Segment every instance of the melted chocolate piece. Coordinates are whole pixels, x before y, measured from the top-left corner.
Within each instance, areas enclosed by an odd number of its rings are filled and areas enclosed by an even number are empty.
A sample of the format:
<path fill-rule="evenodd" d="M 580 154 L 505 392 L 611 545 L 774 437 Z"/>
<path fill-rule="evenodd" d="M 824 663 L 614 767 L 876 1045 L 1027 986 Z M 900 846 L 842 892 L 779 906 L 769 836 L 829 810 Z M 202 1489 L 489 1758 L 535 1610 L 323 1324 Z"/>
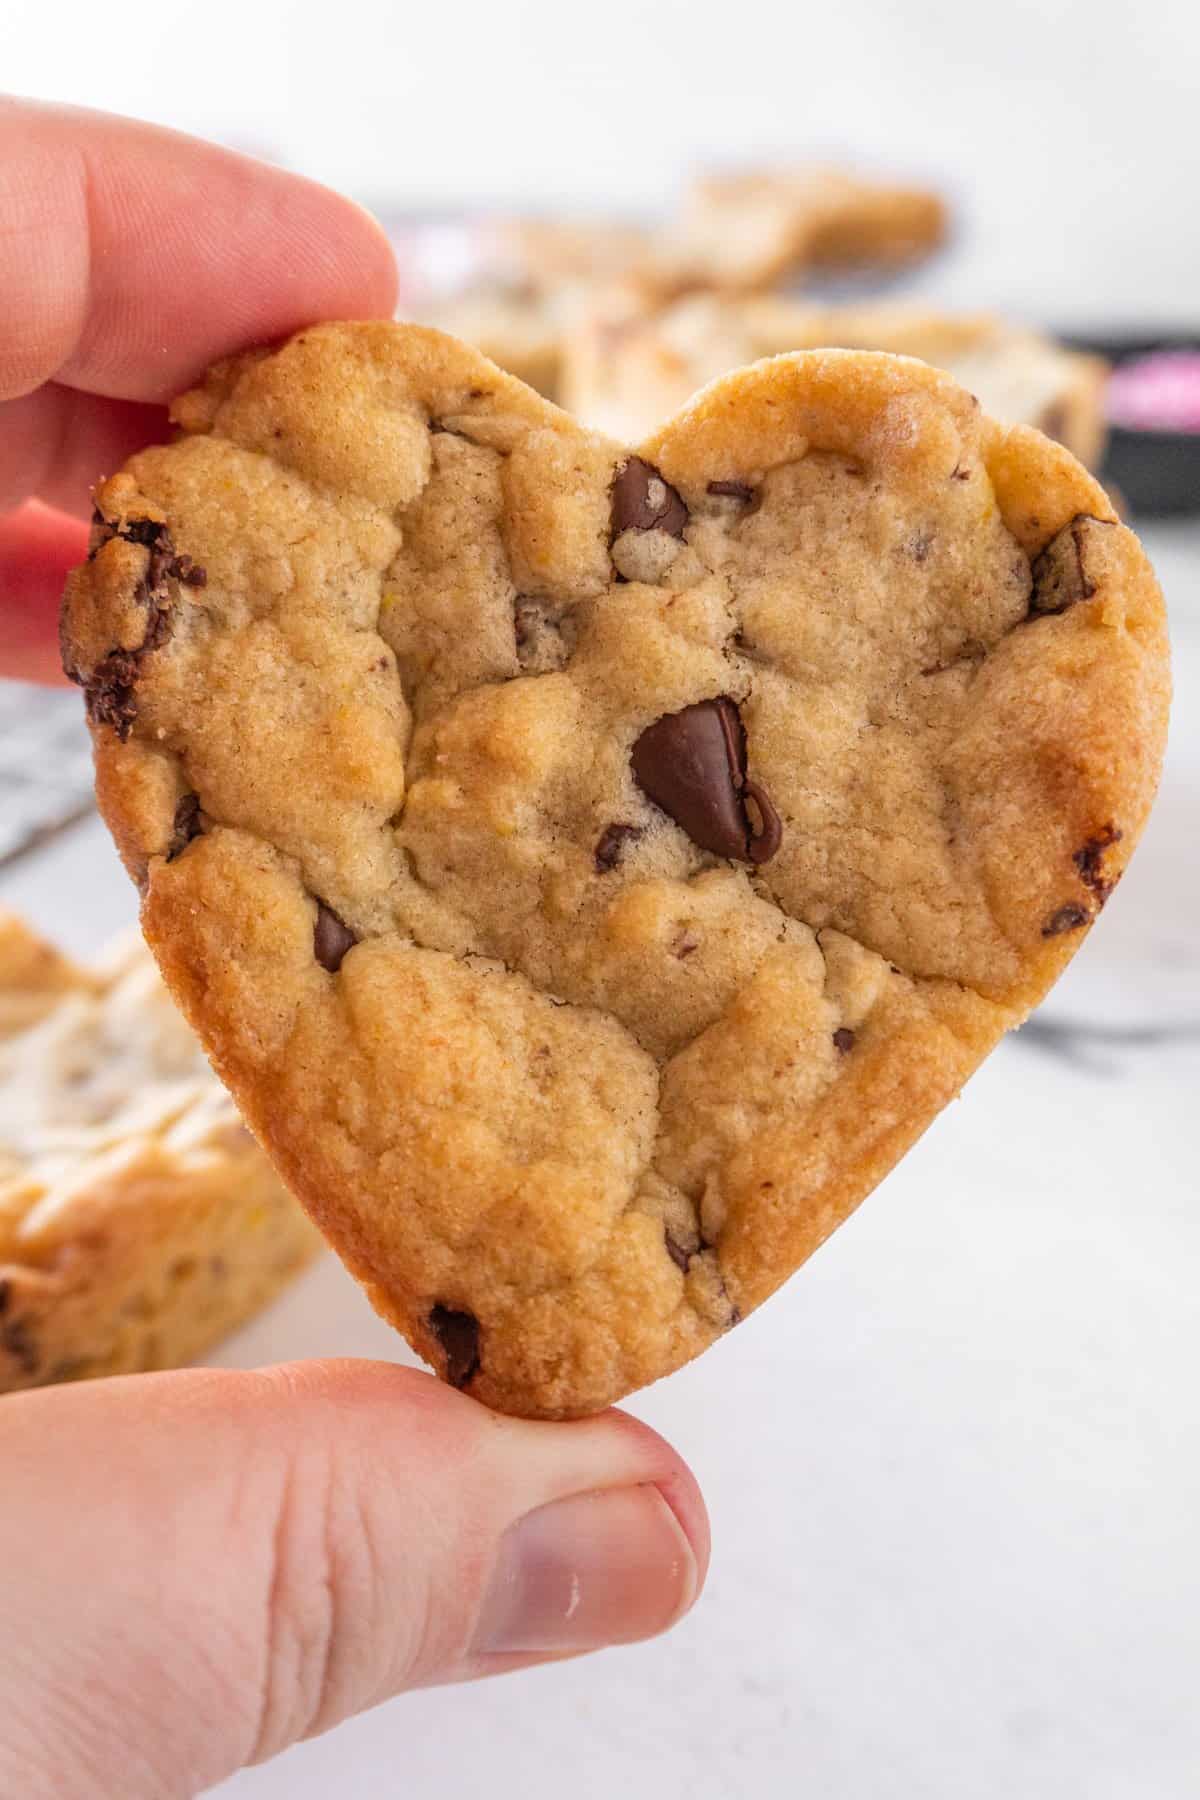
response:
<path fill-rule="evenodd" d="M 92 722 L 107 725 L 114 730 L 121 741 L 127 740 L 136 717 L 135 689 L 141 652 L 111 652 L 95 666 L 90 677 L 85 678 L 68 666 L 66 672 L 69 678 L 83 686 L 87 715 Z"/>
<path fill-rule="evenodd" d="M 477 1319 L 469 1312 L 451 1309 L 439 1303 L 434 1306 L 428 1316 L 428 1326 L 442 1348 L 446 1361 L 446 1378 L 453 1387 L 461 1389 L 466 1387 L 480 1367 L 480 1327 Z"/>
<path fill-rule="evenodd" d="M 147 519 L 118 522 L 107 520 L 97 511 L 93 513 L 94 542 L 89 552 L 89 561 L 114 537 L 147 549 L 147 569 L 136 590 L 136 598 L 146 612 L 146 626 L 142 642 L 133 649 L 115 649 L 99 661 L 87 677 L 64 661 L 64 670 L 69 679 L 84 687 L 87 715 L 92 722 L 110 726 L 123 742 L 129 737 L 137 712 L 135 689 L 143 657 L 161 646 L 171 632 L 175 600 L 170 584 L 174 581 L 194 588 L 206 585 L 206 571 L 188 556 L 177 554 L 166 524 Z"/>
<path fill-rule="evenodd" d="M 629 458 L 616 474 L 612 490 L 611 528 L 614 539 L 629 529 L 644 531 L 657 529 L 682 540 L 689 515 L 683 499 L 652 465 L 635 456 Z"/>
<path fill-rule="evenodd" d="M 1033 562 L 1031 568 L 1033 586 L 1030 607 L 1032 613 L 1041 615 L 1062 613 L 1075 604 L 1093 597 L 1097 588 L 1088 570 L 1090 540 L 1095 533 L 1113 529 L 1112 524 L 1085 514 L 1077 514 L 1050 542 Z"/>
<path fill-rule="evenodd" d="M 718 856 L 763 863 L 777 852 L 783 835 L 779 817 L 761 785 L 746 778 L 745 735 L 737 705 L 727 696 L 690 705 L 649 725 L 635 742 L 630 756 L 634 775 L 641 789 L 688 834 L 696 844 Z"/>
<path fill-rule="evenodd" d="M 730 479 L 710 481 L 707 485 L 707 492 L 713 496 L 734 498 L 744 503 L 749 503 L 754 497 L 755 489 L 748 484 L 740 481 Z"/>
<path fill-rule="evenodd" d="M 314 954 L 318 962 L 330 973 L 337 973 L 348 950 L 358 942 L 357 937 L 332 910 L 318 899 L 317 906 L 317 917 L 314 929 Z"/>
<path fill-rule="evenodd" d="M 622 859 L 627 844 L 640 838 L 644 833 L 642 827 L 623 822 L 615 822 L 605 828 L 595 847 L 594 854 L 594 863 L 597 873 L 608 873 L 619 864 Z"/>
<path fill-rule="evenodd" d="M 1123 833 L 1110 822 L 1086 842 L 1073 856 L 1073 861 L 1085 886 L 1095 895 L 1099 905 L 1103 906 L 1115 886 L 1117 877 L 1105 876 L 1103 861 L 1105 851 L 1120 841 Z"/>
<path fill-rule="evenodd" d="M 1041 935 L 1045 938 L 1056 936 L 1068 931 L 1076 930 L 1088 924 L 1091 916 L 1087 909 L 1077 903 L 1068 903 L 1057 910 L 1043 925 Z"/>
<path fill-rule="evenodd" d="M 841 1027 L 833 1032 L 832 1036 L 834 1046 L 840 1054 L 847 1054 L 853 1049 L 856 1039 L 856 1034 L 851 1028 Z"/>

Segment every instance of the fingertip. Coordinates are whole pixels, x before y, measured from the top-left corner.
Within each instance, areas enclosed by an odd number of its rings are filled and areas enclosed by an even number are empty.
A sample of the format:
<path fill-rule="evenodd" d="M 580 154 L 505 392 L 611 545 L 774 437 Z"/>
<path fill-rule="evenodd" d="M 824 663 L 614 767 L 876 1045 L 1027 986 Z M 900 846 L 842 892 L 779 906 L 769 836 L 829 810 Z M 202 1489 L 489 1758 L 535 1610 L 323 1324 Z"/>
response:
<path fill-rule="evenodd" d="M 675 1448 L 651 1426 L 615 1408 L 608 1416 L 619 1422 L 622 1431 L 632 1435 L 639 1443 L 643 1454 L 650 1458 L 656 1471 L 651 1478 L 675 1516 L 690 1545 L 695 1558 L 698 1575 L 695 1598 L 703 1588 L 711 1556 L 711 1528 L 707 1509 L 698 1480 L 689 1465 Z"/>
<path fill-rule="evenodd" d="M 286 253 L 269 261 L 261 258 L 255 245 L 243 244 L 248 279 L 254 284 L 245 299 L 262 313 L 263 326 L 258 335 L 265 338 L 281 337 L 326 318 L 388 318 L 395 314 L 399 291 L 399 278 L 394 250 L 381 225 L 362 204 L 320 183 L 282 175 L 277 169 L 250 163 L 245 171 L 248 200 L 269 210 L 268 237 Z"/>
<path fill-rule="evenodd" d="M 103 396 L 158 403 L 168 401 L 215 360 L 257 343 L 270 342 L 323 319 L 387 317 L 395 310 L 399 278 L 392 249 L 380 226 L 362 207 L 320 184 L 233 151 L 134 121 L 28 103 L 0 102 L 0 158 L 12 167 L 11 279 L 0 287 L 0 395 L 15 399 L 51 379 Z"/>
<path fill-rule="evenodd" d="M 690 1467 L 679 1458 L 676 1472 L 655 1483 L 664 1501 L 673 1513 L 691 1548 L 696 1567 L 696 1586 L 682 1611 L 689 1611 L 705 1585 L 711 1558 L 711 1527 L 706 1505 L 697 1480 Z"/>

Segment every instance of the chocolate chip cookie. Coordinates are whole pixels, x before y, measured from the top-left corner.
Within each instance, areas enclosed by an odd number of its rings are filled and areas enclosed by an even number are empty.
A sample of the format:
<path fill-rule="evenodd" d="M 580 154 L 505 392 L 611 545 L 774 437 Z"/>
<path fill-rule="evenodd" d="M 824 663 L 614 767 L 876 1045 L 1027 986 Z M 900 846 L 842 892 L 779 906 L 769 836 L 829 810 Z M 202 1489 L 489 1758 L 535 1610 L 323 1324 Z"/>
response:
<path fill-rule="evenodd" d="M 691 183 L 671 236 L 670 256 L 681 277 L 675 286 L 745 292 L 760 291 L 789 276 L 824 269 L 905 267 L 931 254 L 945 238 L 950 218 L 942 197 L 928 188 L 884 180 L 842 168 L 813 165 L 732 170 L 701 175 Z"/>
<path fill-rule="evenodd" d="M 94 969 L 77 967 L 10 913 L 0 911 L 0 1393 L 63 1380 L 173 1366 L 189 1361 L 263 1307 L 318 1252 L 320 1238 L 250 1135 L 166 993 L 140 937 L 115 944 Z"/>
<path fill-rule="evenodd" d="M 952 380 L 915 361 L 852 351 L 786 356 L 726 378 L 635 451 L 596 436 L 459 342 L 417 327 L 335 324 L 221 366 L 175 406 L 179 441 L 146 451 L 98 489 L 93 551 L 65 595 L 65 665 L 88 696 L 102 809 L 142 894 L 142 925 L 171 987 L 279 1168 L 380 1309 L 447 1378 L 492 1406 L 538 1416 L 587 1413 L 696 1356 L 762 1303 L 896 1162 L 1007 1028 L 1020 1022 L 1073 953 L 1123 870 L 1150 806 L 1162 754 L 1169 681 L 1161 595 L 1139 545 L 1073 458 L 1032 430 L 996 426 Z"/>

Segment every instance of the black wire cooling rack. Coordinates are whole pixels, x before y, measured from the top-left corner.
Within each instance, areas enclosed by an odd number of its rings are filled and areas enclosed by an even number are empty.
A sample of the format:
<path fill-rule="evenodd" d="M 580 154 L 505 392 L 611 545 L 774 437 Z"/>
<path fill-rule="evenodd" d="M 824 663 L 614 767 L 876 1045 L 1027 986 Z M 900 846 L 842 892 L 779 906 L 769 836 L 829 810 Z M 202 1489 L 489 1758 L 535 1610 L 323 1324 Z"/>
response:
<path fill-rule="evenodd" d="M 21 682 L 0 680 L 0 869 L 87 814 L 94 805 L 91 752 L 79 691 L 44 688 Z"/>

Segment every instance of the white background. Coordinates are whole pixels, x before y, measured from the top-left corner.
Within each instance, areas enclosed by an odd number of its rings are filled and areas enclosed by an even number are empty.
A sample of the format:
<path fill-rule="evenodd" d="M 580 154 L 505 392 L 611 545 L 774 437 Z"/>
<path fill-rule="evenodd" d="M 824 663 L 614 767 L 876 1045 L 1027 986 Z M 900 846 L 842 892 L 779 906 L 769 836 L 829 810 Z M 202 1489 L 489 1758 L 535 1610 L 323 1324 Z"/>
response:
<path fill-rule="evenodd" d="M 1196 1043 L 1088 1048 L 1081 1067 L 1021 1039 L 1004 1047 L 906 1163 L 780 1297 L 704 1360 L 634 1403 L 691 1459 L 708 1493 L 716 1541 L 710 1589 L 692 1619 L 664 1642 L 463 1690 L 409 1697 L 228 1785 L 229 1800 L 391 1800 L 392 1796 L 709 1800 L 743 1794 L 847 1800 L 1188 1800 L 1200 1790 L 1200 1463 Z M 1200 320 L 1199 156 L 1200 10 L 1191 5 L 839 1 L 831 6 L 494 0 L 486 6 L 128 2 L 120 9 L 0 0 L 0 82 L 8 88 L 147 116 L 262 149 L 359 195 L 417 208 L 499 199 L 657 207 L 696 157 L 782 152 L 852 153 L 943 182 L 960 208 L 960 244 L 920 281 L 924 291 L 1055 320 Z M 1180 525 L 1148 534 L 1175 612 L 1181 693 L 1169 781 L 1139 862 L 1045 1016 L 1156 1027 L 1200 1019 L 1196 828 L 1200 795 L 1200 531 Z M 132 901 L 97 826 L 9 876 L 0 891 L 81 950 L 132 913 Z M 224 1354 L 236 1362 L 330 1352 L 399 1353 L 350 1284 L 329 1262 Z"/>
<path fill-rule="evenodd" d="M 960 200 L 964 256 L 937 274 L 939 291 L 1078 319 L 1150 315 L 1192 319 L 1200 290 L 1200 136 L 1200 8 L 1185 0 L 1013 0 L 986 7 L 973 0 L 633 0 L 417 0 L 307 0 L 127 0 L 116 10 L 80 0 L 0 0 L 0 87 L 129 113 L 264 149 L 337 186 L 418 206 L 492 199 L 561 200 L 653 210 L 695 160 L 783 152 L 858 156 L 934 178 Z"/>

